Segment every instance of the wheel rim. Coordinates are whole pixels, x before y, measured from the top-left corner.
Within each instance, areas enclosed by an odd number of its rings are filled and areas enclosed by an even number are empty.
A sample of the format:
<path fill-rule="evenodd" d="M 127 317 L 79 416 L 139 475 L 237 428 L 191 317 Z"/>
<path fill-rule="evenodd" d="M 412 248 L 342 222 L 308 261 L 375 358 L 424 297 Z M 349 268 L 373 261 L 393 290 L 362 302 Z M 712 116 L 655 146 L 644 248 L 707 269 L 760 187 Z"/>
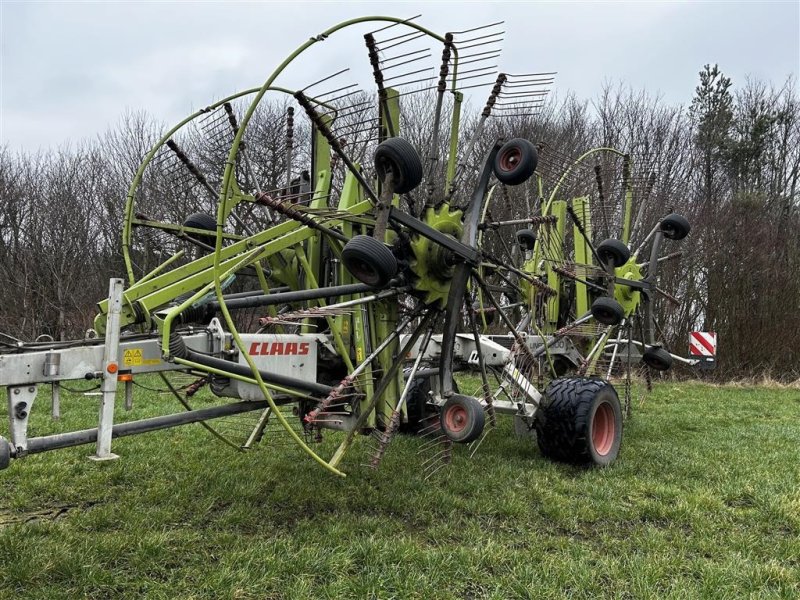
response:
<path fill-rule="evenodd" d="M 608 455 L 613 445 L 615 439 L 616 427 L 613 409 L 609 403 L 605 402 L 598 406 L 592 422 L 591 432 L 592 442 L 596 453 L 601 456 Z"/>
<path fill-rule="evenodd" d="M 368 263 L 360 259 L 351 259 L 351 264 L 349 265 L 349 269 L 352 275 L 364 283 L 370 285 L 374 285 L 378 283 L 379 279 L 378 275 L 374 268 Z"/>
<path fill-rule="evenodd" d="M 513 171 L 519 164 L 521 157 L 521 151 L 517 148 L 511 148 L 503 152 L 500 156 L 499 164 L 501 169 L 504 171 L 509 172 Z"/>
<path fill-rule="evenodd" d="M 444 422 L 447 429 L 451 432 L 456 433 L 460 432 L 466 428 L 469 420 L 468 413 L 464 407 L 456 405 L 448 408 L 444 414 Z"/>

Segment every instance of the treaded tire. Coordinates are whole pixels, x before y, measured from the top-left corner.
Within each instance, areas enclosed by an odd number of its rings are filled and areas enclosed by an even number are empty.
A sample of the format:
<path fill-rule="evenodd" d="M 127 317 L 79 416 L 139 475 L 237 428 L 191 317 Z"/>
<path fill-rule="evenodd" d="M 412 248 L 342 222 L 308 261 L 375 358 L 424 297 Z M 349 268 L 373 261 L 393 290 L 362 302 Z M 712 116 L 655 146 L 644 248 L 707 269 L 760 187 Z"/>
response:
<path fill-rule="evenodd" d="M 423 166 L 418 154 L 412 145 L 406 140 L 402 138 L 394 137 L 385 140 L 378 146 L 374 154 L 375 169 L 380 180 L 383 180 L 387 172 L 391 171 L 393 175 L 393 192 L 399 194 L 408 193 L 417 187 L 423 179 Z"/>
<path fill-rule="evenodd" d="M 622 435 L 622 411 L 617 393 L 611 384 L 601 379 L 581 378 L 563 378 L 554 380 L 549 384 L 536 416 L 535 424 L 538 445 L 543 455 L 554 460 L 571 463 L 607 466 L 614 462 L 619 453 Z"/>
<path fill-rule="evenodd" d="M 513 138 L 504 144 L 499 150 L 495 156 L 493 164 L 493 170 L 496 177 L 500 182 L 509 185 L 518 185 L 529 179 L 534 172 L 538 163 L 538 153 L 535 146 L 529 141 L 523 138 Z"/>
<path fill-rule="evenodd" d="M 528 251 L 533 250 L 537 239 L 536 235 L 534 231 L 530 229 L 523 229 L 516 232 L 516 237 L 523 251 Z"/>
<path fill-rule="evenodd" d="M 441 427 L 445 434 L 453 441 L 459 443 L 469 443 L 478 438 L 484 429 L 485 422 L 484 409 L 480 402 L 475 398 L 454 393 L 446 402 L 442 408 L 440 416 Z"/>
<path fill-rule="evenodd" d="M 657 346 L 650 346 L 642 353 L 642 361 L 651 368 L 658 371 L 667 371 L 672 367 L 673 359 L 669 352 L 662 348 Z"/>
<path fill-rule="evenodd" d="M 689 234 L 691 227 L 687 219 L 681 215 L 676 213 L 672 213 L 664 218 L 660 223 L 660 228 L 666 238 L 673 240 L 682 240 Z"/>
<path fill-rule="evenodd" d="M 616 325 L 620 323 L 624 317 L 624 309 L 617 300 L 607 296 L 601 296 L 594 301 L 591 307 L 591 312 L 594 318 L 599 322 L 606 325 Z"/>
<path fill-rule="evenodd" d="M 385 287 L 398 271 L 398 264 L 393 254 L 386 245 L 372 237 L 359 234 L 348 241 L 342 251 L 342 259 L 345 266 L 352 275 L 361 282 L 376 288 Z"/>
<path fill-rule="evenodd" d="M 4 437 L 0 436 L 0 470 L 4 470 L 10 465 L 11 455 L 11 448 L 9 443 Z"/>
<path fill-rule="evenodd" d="M 630 250 L 622 241 L 614 239 L 607 239 L 600 243 L 597 248 L 597 253 L 600 259 L 605 263 L 611 263 L 614 268 L 618 268 L 627 263 L 631 255 Z"/>
<path fill-rule="evenodd" d="M 193 237 L 202 238 L 216 238 L 216 234 L 217 222 L 215 218 L 205 213 L 198 212 L 189 215 L 184 221 L 182 226 L 206 230 L 212 233 L 207 235 L 201 234 L 186 234 Z"/>

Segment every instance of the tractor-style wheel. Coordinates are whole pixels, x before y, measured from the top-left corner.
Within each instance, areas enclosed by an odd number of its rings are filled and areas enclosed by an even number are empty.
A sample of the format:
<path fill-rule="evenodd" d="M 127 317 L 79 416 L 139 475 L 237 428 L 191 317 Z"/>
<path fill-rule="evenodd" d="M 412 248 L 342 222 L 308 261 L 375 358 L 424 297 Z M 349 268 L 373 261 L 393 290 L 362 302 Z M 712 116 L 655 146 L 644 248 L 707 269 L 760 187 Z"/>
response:
<path fill-rule="evenodd" d="M 478 438 L 484 429 L 485 420 L 483 407 L 477 399 L 470 396 L 455 394 L 449 398 L 442 408 L 440 417 L 442 429 L 451 440 L 458 443 L 469 443 Z"/>
<path fill-rule="evenodd" d="M 620 303 L 611 297 L 601 296 L 594 301 L 591 307 L 592 314 L 597 321 L 605 325 L 616 325 L 621 322 L 625 315 L 624 310 Z"/>
<path fill-rule="evenodd" d="M 629 248 L 621 241 L 614 239 L 608 239 L 601 242 L 597 247 L 597 254 L 602 261 L 607 264 L 611 264 L 614 268 L 618 268 L 624 265 L 629 259 L 631 254 Z"/>
<path fill-rule="evenodd" d="M 6 469 L 9 465 L 11 456 L 11 450 L 9 442 L 4 438 L 0 435 L 0 470 Z"/>
<path fill-rule="evenodd" d="M 659 371 L 666 371 L 671 368 L 673 361 L 672 357 L 669 352 L 662 348 L 657 346 L 652 346 L 643 351 L 642 360 L 647 366 Z"/>
<path fill-rule="evenodd" d="M 534 172 L 538 162 L 538 154 L 536 148 L 530 141 L 522 138 L 514 138 L 503 145 L 497 153 L 494 160 L 493 169 L 495 175 L 500 182 L 509 185 L 518 185 L 529 179 Z"/>
<path fill-rule="evenodd" d="M 183 226 L 196 229 L 201 229 L 210 232 L 209 234 L 199 234 L 193 233 L 187 234 L 191 237 L 201 238 L 201 241 L 207 241 L 209 238 L 213 240 L 216 236 L 216 231 L 217 223 L 216 219 L 206 213 L 198 212 L 190 215 L 183 221 Z"/>
<path fill-rule="evenodd" d="M 386 245 L 372 237 L 363 235 L 358 235 L 349 240 L 342 250 L 342 259 L 345 266 L 352 275 L 361 282 L 376 288 L 385 287 L 397 272 L 398 266 L 395 257 Z"/>
<path fill-rule="evenodd" d="M 574 463 L 607 466 L 617 458 L 620 449 L 622 433 L 622 411 L 616 391 L 610 383 L 599 379 L 581 378 L 566 378 L 553 380 L 548 386 L 535 422 L 538 445 L 543 455 L 554 460 Z"/>
<path fill-rule="evenodd" d="M 535 245 L 537 239 L 536 234 L 533 230 L 529 229 L 523 229 L 516 232 L 516 237 L 520 246 L 523 251 L 530 251 L 534 249 Z"/>
<path fill-rule="evenodd" d="M 687 219 L 681 215 L 673 213 L 661 220 L 660 228 L 666 238 L 673 240 L 682 240 L 689 234 L 691 227 Z"/>
<path fill-rule="evenodd" d="M 400 194 L 408 193 L 419 185 L 423 176 L 423 166 L 418 154 L 412 145 L 406 139 L 394 137 L 383 141 L 377 148 L 374 155 L 375 167 L 379 179 L 383 180 L 388 172 L 392 172 L 394 192 Z"/>

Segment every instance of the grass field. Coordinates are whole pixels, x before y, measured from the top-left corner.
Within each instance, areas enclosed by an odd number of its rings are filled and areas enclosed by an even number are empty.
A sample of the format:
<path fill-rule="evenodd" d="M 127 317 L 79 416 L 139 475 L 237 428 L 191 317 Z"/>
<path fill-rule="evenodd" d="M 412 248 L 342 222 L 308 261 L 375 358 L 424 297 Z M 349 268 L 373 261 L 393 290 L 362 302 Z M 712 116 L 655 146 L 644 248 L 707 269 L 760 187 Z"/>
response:
<path fill-rule="evenodd" d="M 121 460 L 99 464 L 85 460 L 92 448 L 82 447 L 29 457 L 0 473 L 0 598 L 450 598 L 686 598 L 800 598 L 800 390 L 661 383 L 627 423 L 620 461 L 607 470 L 586 470 L 548 462 L 540 457 L 533 441 L 515 438 L 509 418 L 502 418 L 473 459 L 457 447 L 452 464 L 426 482 L 420 472 L 419 440 L 398 436 L 377 473 L 357 465 L 367 456 L 364 443 L 348 457 L 346 480 L 327 475 L 292 447 L 274 444 L 271 437 L 257 451 L 237 454 L 214 440 L 198 425 L 114 441 Z M 63 401 L 65 416 L 56 426 L 48 420 L 46 398 L 35 408 L 35 434 L 93 423 L 97 400 L 67 394 Z M 138 397 L 133 417 L 149 416 L 174 400 L 151 393 Z M 323 442 L 322 452 L 330 454 L 336 435 Z"/>

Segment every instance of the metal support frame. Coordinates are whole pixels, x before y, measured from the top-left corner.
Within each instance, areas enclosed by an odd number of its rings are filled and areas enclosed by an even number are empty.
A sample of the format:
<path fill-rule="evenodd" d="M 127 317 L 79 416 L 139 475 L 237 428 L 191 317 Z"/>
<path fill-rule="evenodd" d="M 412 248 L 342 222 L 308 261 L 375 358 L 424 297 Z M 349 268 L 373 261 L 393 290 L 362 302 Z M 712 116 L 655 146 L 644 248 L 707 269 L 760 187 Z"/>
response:
<path fill-rule="evenodd" d="M 109 297 L 106 327 L 101 391 L 102 395 L 97 436 L 96 453 L 89 458 L 96 461 L 114 460 L 120 457 L 111 452 L 111 444 L 113 428 L 115 400 L 117 388 L 117 372 L 119 368 L 118 359 L 120 336 L 120 316 L 122 308 L 124 283 L 122 279 L 112 278 L 109 284 Z"/>

